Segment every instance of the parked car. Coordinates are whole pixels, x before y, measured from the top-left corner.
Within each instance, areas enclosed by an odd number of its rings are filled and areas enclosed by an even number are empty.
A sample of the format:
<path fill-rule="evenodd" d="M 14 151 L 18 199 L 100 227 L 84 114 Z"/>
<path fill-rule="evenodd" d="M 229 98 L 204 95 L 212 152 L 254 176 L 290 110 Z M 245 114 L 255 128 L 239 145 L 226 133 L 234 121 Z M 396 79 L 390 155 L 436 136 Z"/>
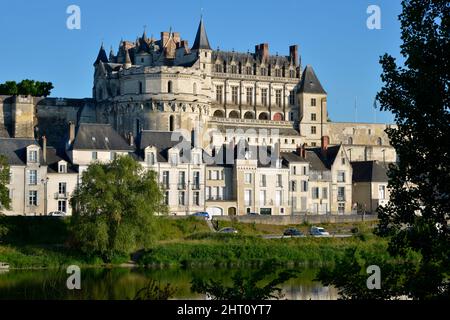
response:
<path fill-rule="evenodd" d="M 237 230 L 231 227 L 226 227 L 221 229 L 217 232 L 222 233 L 228 233 L 237 234 L 238 232 Z"/>
<path fill-rule="evenodd" d="M 283 233 L 284 236 L 290 236 L 297 237 L 304 236 L 304 234 L 302 232 L 295 228 L 287 228 Z"/>
<path fill-rule="evenodd" d="M 61 211 L 53 211 L 48 214 L 51 216 L 62 217 L 66 216 L 66 213 Z"/>
<path fill-rule="evenodd" d="M 259 213 L 255 212 L 248 212 L 247 215 L 261 215 Z"/>
<path fill-rule="evenodd" d="M 195 213 L 194 213 L 190 216 L 202 217 L 206 219 L 207 220 L 211 220 L 211 217 L 208 212 L 197 212 Z"/>
<path fill-rule="evenodd" d="M 311 226 L 310 234 L 313 236 L 329 236 L 330 234 L 324 228 L 320 227 L 313 226 L 312 228 Z"/>

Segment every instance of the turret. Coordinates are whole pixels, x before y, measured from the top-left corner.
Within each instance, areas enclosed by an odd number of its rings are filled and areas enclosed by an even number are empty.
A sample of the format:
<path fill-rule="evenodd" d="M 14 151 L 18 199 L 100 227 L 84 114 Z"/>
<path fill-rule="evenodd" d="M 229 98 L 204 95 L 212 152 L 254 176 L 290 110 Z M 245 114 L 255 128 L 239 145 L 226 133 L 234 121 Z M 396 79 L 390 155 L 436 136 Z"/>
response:
<path fill-rule="evenodd" d="M 94 66 L 96 66 L 100 61 L 104 63 L 108 63 L 109 62 L 107 56 L 106 52 L 103 46 L 103 43 L 102 43 L 97 57 L 94 63 Z"/>

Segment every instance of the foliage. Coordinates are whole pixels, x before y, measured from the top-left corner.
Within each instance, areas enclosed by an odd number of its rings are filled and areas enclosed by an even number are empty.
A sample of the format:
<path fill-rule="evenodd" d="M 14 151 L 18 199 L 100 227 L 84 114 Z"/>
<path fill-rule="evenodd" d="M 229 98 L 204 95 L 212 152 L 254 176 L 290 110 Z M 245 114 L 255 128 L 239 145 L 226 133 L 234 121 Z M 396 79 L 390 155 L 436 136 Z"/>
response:
<path fill-rule="evenodd" d="M 26 79 L 17 84 L 15 81 L 7 81 L 0 85 L 0 95 L 21 95 L 42 96 L 46 97 L 46 96 L 50 95 L 52 89 L 54 88 L 52 82 L 43 82 L 32 80 Z"/>
<path fill-rule="evenodd" d="M 283 297 L 282 290 L 279 286 L 292 278 L 296 276 L 297 272 L 293 270 L 285 270 L 279 271 L 276 265 L 273 261 L 267 261 L 260 269 L 252 270 L 249 275 L 245 275 L 242 271 L 238 272 L 232 276 L 232 285 L 228 286 L 221 281 L 212 279 L 206 280 L 196 276 L 192 281 L 192 291 L 195 292 L 209 295 L 214 300 L 256 300 L 279 299 Z"/>
<path fill-rule="evenodd" d="M 1 155 L 0 156 L 0 213 L 2 208 L 9 209 L 10 209 L 11 200 L 9 196 L 9 189 L 5 186 L 10 183 L 9 182 L 10 178 L 10 169 L 9 165 L 5 156 Z"/>
<path fill-rule="evenodd" d="M 402 39 L 401 52 L 405 59 L 405 66 L 401 67 L 397 66 L 394 58 L 386 54 L 380 60 L 383 70 L 382 78 L 384 85 L 377 97 L 382 109 L 393 112 L 398 128 L 386 129 L 391 144 L 396 150 L 399 160 L 395 165 L 391 165 L 388 174 L 389 178 L 390 200 L 388 205 L 380 208 L 378 212 L 380 220 L 378 234 L 391 237 L 388 250 L 393 256 L 403 255 L 411 249 L 422 254 L 421 264 L 418 271 L 408 283 L 408 290 L 413 298 L 429 298 L 449 295 L 449 282 L 446 274 L 450 269 L 450 241 L 448 225 L 450 210 L 450 146 L 448 138 L 450 134 L 449 89 L 450 53 L 450 2 L 443 0 L 403 0 L 403 12 L 399 17 L 401 23 Z"/>
<path fill-rule="evenodd" d="M 172 297 L 177 291 L 177 289 L 172 287 L 169 283 L 162 287 L 156 280 L 152 279 L 148 281 L 145 287 L 142 288 L 137 291 L 134 300 L 167 300 Z"/>
<path fill-rule="evenodd" d="M 148 248 L 155 236 L 154 220 L 153 215 L 159 213 L 165 213 L 167 209 L 163 203 L 163 196 L 156 179 L 156 173 L 152 171 L 144 171 L 140 164 L 128 156 L 124 156 L 107 163 L 93 163 L 83 174 L 81 184 L 77 187 L 71 200 L 71 205 L 74 210 L 71 222 L 71 230 L 74 242 L 84 253 L 101 255 L 106 261 L 110 261 L 114 255 L 128 254 L 137 249 Z"/>

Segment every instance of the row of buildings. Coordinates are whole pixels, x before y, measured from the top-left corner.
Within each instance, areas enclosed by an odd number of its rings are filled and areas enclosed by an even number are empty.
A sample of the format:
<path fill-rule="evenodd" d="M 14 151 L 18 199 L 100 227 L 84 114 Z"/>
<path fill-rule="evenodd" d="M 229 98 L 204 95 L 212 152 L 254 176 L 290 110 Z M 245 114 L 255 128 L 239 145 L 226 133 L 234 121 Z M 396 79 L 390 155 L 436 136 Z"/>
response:
<path fill-rule="evenodd" d="M 201 20 L 192 46 L 176 32 L 161 32 L 161 38 L 147 37 L 145 32 L 134 41 L 121 40 L 117 52 L 107 54 L 102 44 L 94 63 L 93 97 L 82 99 L 6 96 L 0 96 L 0 154 L 5 155 L 11 167 L 11 178 L 8 186 L 13 205 L 8 214 L 44 215 L 57 210 L 71 214 L 69 200 L 85 169 L 94 161 L 109 161 L 120 155 L 131 155 L 146 168 L 156 171 L 171 214 L 182 215 L 204 210 L 216 215 L 240 215 L 254 212 L 275 215 L 306 214 L 348 214 L 356 211 L 374 212 L 375 208 L 388 200 L 386 166 L 396 160 L 395 150 L 391 147 L 385 131 L 390 125 L 371 123 L 339 123 L 328 120 L 327 94 L 311 66 L 302 67 L 298 45 L 289 45 L 289 55 L 270 55 L 268 43 L 257 44 L 254 52 L 225 51 L 211 48 L 203 20 Z"/>

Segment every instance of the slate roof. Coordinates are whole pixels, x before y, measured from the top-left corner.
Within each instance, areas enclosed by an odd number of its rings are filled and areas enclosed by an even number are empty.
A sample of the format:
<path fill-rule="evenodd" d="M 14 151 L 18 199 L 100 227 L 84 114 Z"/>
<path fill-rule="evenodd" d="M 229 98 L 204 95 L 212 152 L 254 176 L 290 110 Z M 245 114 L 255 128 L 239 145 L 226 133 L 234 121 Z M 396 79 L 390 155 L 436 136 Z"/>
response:
<path fill-rule="evenodd" d="M 26 165 L 26 159 L 27 155 L 26 152 L 26 148 L 30 145 L 35 145 L 39 146 L 38 142 L 33 139 L 9 138 L 0 138 L 0 155 L 4 155 L 7 159 L 8 163 L 11 165 Z M 40 156 L 40 163 L 43 164 L 42 153 L 43 152 L 39 152 Z"/>
<path fill-rule="evenodd" d="M 148 130 L 142 130 L 138 138 L 138 143 L 139 149 L 138 154 L 142 157 L 144 156 L 143 152 L 145 148 L 149 146 L 153 146 L 157 148 L 158 152 L 157 159 L 160 162 L 167 162 L 168 158 L 168 150 L 172 148 L 182 142 L 184 138 L 179 132 L 164 131 Z M 190 141 L 183 142 L 191 145 Z"/>
<path fill-rule="evenodd" d="M 58 171 L 58 162 L 62 160 L 66 161 L 67 163 L 67 173 L 77 173 L 78 171 L 76 166 L 72 165 L 70 160 L 67 156 L 64 149 L 57 149 L 53 147 L 47 147 L 47 163 L 48 167 L 47 171 L 50 173 L 57 173 Z"/>
<path fill-rule="evenodd" d="M 73 144 L 72 143 L 71 150 L 104 150 L 127 151 L 132 151 L 135 149 L 129 145 L 122 136 L 121 136 L 108 124 L 93 124 L 83 123 L 79 125 Z"/>
<path fill-rule="evenodd" d="M 305 158 L 308 163 L 309 161 L 311 170 L 316 171 L 325 171 L 329 170 L 321 159 L 317 154 L 316 152 L 310 150 L 306 150 Z"/>
<path fill-rule="evenodd" d="M 299 155 L 295 152 L 281 152 L 280 154 L 283 159 L 288 163 L 294 163 L 303 162 L 307 162 L 307 160 Z"/>
<path fill-rule="evenodd" d="M 325 154 L 322 153 L 322 151 L 321 147 L 313 148 L 309 148 L 308 150 L 314 153 L 318 159 L 322 162 L 323 166 L 327 169 L 331 169 L 332 164 L 334 163 L 335 159 L 338 154 L 340 147 L 340 145 L 337 145 L 333 146 L 328 146 L 327 150 Z"/>
<path fill-rule="evenodd" d="M 204 25 L 203 20 L 201 18 L 198 28 L 194 43 L 192 49 L 193 50 L 204 49 L 211 50 L 211 48 L 209 42 Z"/>
<path fill-rule="evenodd" d="M 97 57 L 94 63 L 94 66 L 98 64 L 100 61 L 104 63 L 108 63 L 108 58 L 105 50 L 104 49 L 103 44 L 102 44 Z"/>
<path fill-rule="evenodd" d="M 376 161 L 362 161 L 360 162 L 352 162 L 351 164 L 353 169 L 353 173 L 352 182 L 388 182 L 387 169 L 386 167 Z"/>
<path fill-rule="evenodd" d="M 322 94 L 326 94 L 326 92 L 323 88 L 314 71 L 311 65 L 307 65 L 303 73 L 301 81 L 297 91 L 299 93 L 305 93 Z"/>

